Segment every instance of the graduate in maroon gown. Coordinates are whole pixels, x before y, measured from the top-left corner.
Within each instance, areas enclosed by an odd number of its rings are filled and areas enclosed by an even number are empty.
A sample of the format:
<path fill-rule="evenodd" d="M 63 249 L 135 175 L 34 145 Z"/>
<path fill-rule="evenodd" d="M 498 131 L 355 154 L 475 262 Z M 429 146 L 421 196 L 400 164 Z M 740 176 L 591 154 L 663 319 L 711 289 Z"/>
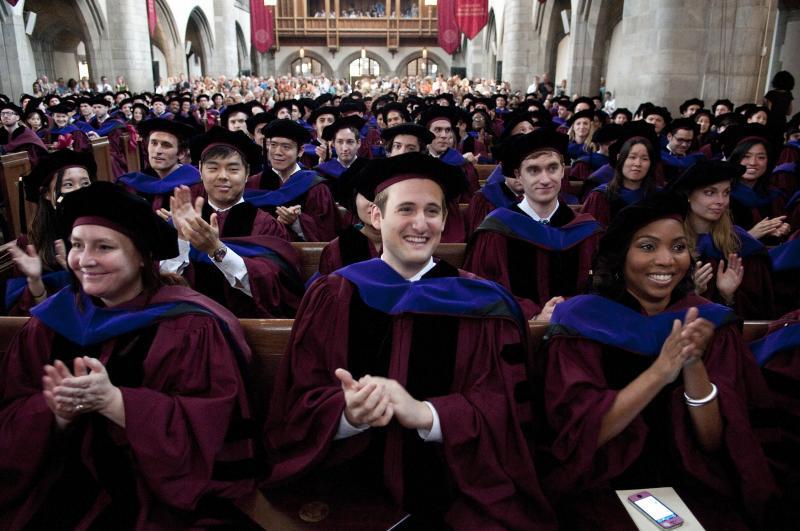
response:
<path fill-rule="evenodd" d="M 778 491 L 759 441 L 750 424 L 749 409 L 764 390 L 764 383 L 740 333 L 736 317 L 730 309 L 693 295 L 692 259 L 683 226 L 687 203 L 681 198 L 657 194 L 621 211 L 602 239 L 593 268 L 593 294 L 575 297 L 557 306 L 552 316 L 542 378 L 542 397 L 553 438 L 547 444 L 551 465 L 546 481 L 564 529 L 636 529 L 613 490 L 666 486 L 674 488 L 706 529 L 779 529 L 767 524 L 767 519 L 778 516 L 766 508 Z"/>
<path fill-rule="evenodd" d="M 309 123 L 313 126 L 312 133 L 312 138 L 302 146 L 302 153 L 300 157 L 300 164 L 306 168 L 312 168 L 316 166 L 327 158 L 328 148 L 327 144 L 322 139 L 322 134 L 325 128 L 330 125 L 339 118 L 339 111 L 333 107 L 329 106 L 322 106 L 311 112 L 309 119 Z"/>
<path fill-rule="evenodd" d="M 480 189 L 480 185 L 477 171 L 473 165 L 460 154 L 457 150 L 450 146 L 453 132 L 457 125 L 457 117 L 455 112 L 449 107 L 434 105 L 425 110 L 420 117 L 420 124 L 428 129 L 435 136 L 428 146 L 428 151 L 430 155 L 450 165 L 458 167 L 463 171 L 466 182 L 466 187 L 459 197 L 459 201 L 468 203 L 474 193 Z"/>
<path fill-rule="evenodd" d="M 326 183 L 330 188 L 335 200 L 342 202 L 340 178 L 344 172 L 351 168 L 357 172 L 366 164 L 367 159 L 358 155 L 361 146 L 360 129 L 365 125 L 365 120 L 357 116 L 341 117 L 323 130 L 322 139 L 332 149 L 331 153 L 335 153 L 336 157 L 321 161 L 314 169 L 318 173 L 326 178 Z"/>
<path fill-rule="evenodd" d="M 329 188 L 324 183 L 325 179 L 314 171 L 302 169 L 297 162 L 301 152 L 301 148 L 310 138 L 304 127 L 291 119 L 278 119 L 267 125 L 264 130 L 266 142 L 268 163 L 262 173 L 250 177 L 244 197 L 247 202 L 259 208 L 265 209 L 287 228 L 292 241 L 332 241 L 340 224 L 340 216 Z"/>
<path fill-rule="evenodd" d="M 614 168 L 613 176 L 610 181 L 594 188 L 585 198 L 581 212 L 590 214 L 605 227 L 609 225 L 618 211 L 652 193 L 656 190 L 656 171 L 660 158 L 657 138 L 651 124 L 641 121 L 635 121 L 621 126 L 621 136 L 610 151 L 611 163 Z"/>
<path fill-rule="evenodd" d="M 244 379 L 250 353 L 237 320 L 223 307 L 187 288 L 168 285 L 157 269 L 157 261 L 177 254 L 175 231 L 153 213 L 146 202 L 109 183 L 100 182 L 63 197 L 64 226 L 71 228 L 68 264 L 74 275 L 74 286 L 65 288 L 32 310 L 33 316 L 11 342 L 0 369 L 0 484 L 0 519 L 11 529 L 186 529 L 226 522 L 234 526 L 238 517 L 230 502 L 252 491 L 256 469 L 249 408 Z"/>
<path fill-rule="evenodd" d="M 50 135 L 51 147 L 58 149 L 68 147 L 74 151 L 85 152 L 92 152 L 92 144 L 86 133 L 70 122 L 70 114 L 74 109 L 66 104 L 62 103 L 48 108 L 48 111 L 51 115 L 53 119 L 53 124 L 50 130 Z"/>
<path fill-rule="evenodd" d="M 497 284 L 478 279 L 432 257 L 446 219 L 445 198 L 458 194 L 451 181 L 440 177 L 447 170 L 444 164 L 416 152 L 370 162 L 368 166 L 370 185 L 365 197 L 375 202 L 371 220 L 381 231 L 383 246 L 381 258 L 353 264 L 317 280 L 303 299 L 279 372 L 265 435 L 275 458 L 268 484 L 274 485 L 315 472 L 347 478 L 365 487 L 388 492 L 396 503 L 409 512 L 419 529 L 555 529 L 549 503 L 542 497 L 533 463 L 521 430 L 521 422 L 531 419 L 528 398 L 514 393 L 515 385 L 525 385 L 524 352 L 525 323 L 513 298 Z"/>
<path fill-rule="evenodd" d="M 181 163 L 182 160 L 188 158 L 189 144 L 196 132 L 186 124 L 160 118 L 154 118 L 142 122 L 138 127 L 148 162 L 148 167 L 140 172 L 128 173 L 119 177 L 117 182 L 125 186 L 128 191 L 144 198 L 150 202 L 154 211 L 168 207 L 174 189 L 182 185 L 191 186 L 200 184 L 200 173 L 194 165 Z"/>
<path fill-rule="evenodd" d="M 503 174 L 513 175 L 522 183 L 525 199 L 507 208 L 499 208 L 491 212 L 471 237 L 467 247 L 464 268 L 484 278 L 496 281 L 511 291 L 519 300 L 527 319 L 547 320 L 556 304 L 566 297 L 584 292 L 587 287 L 591 260 L 602 227 L 591 216 L 583 214 L 576 216 L 570 208 L 559 200 L 560 187 L 565 169 L 563 161 L 567 145 L 567 137 L 551 128 L 542 128 L 528 134 L 511 137 L 509 147 L 504 148 Z"/>
<path fill-rule="evenodd" d="M 258 163 L 260 149 L 240 132 L 232 133 L 219 127 L 195 139 L 191 147 L 193 157 L 199 161 L 203 189 L 195 201 L 186 185 L 176 189 L 170 205 L 170 215 L 179 235 L 179 256 L 161 263 L 161 271 L 184 274 L 193 288 L 223 305 L 240 318 L 289 318 L 294 316 L 302 294 L 302 284 L 299 274 L 299 254 L 289 243 L 287 230 L 269 214 L 244 201 L 242 196 L 251 163 Z"/>
<path fill-rule="evenodd" d="M 712 301 L 730 306 L 740 318 L 752 320 L 768 320 L 775 317 L 772 261 L 765 246 L 742 228 L 733 224 L 729 209 L 731 185 L 746 171 L 743 166 L 729 162 L 701 160 L 684 172 L 671 186 L 672 190 L 688 200 L 689 208 L 685 224 L 686 234 L 691 246 L 696 268 L 695 275 L 696 293 Z"/>
<path fill-rule="evenodd" d="M 14 241 L 6 244 L 1 248 L 10 254 L 3 256 L 4 267 L 8 267 L 6 260 L 13 260 L 12 278 L 4 282 L 4 293 L 5 311 L 7 315 L 27 316 L 31 308 L 69 283 L 69 275 L 66 269 L 66 248 L 59 234 L 58 205 L 63 195 L 87 186 L 96 179 L 96 163 L 91 153 L 81 153 L 65 149 L 53 153 L 41 159 L 38 165 L 27 175 L 23 177 L 23 185 L 20 191 L 27 201 L 37 204 L 38 208 L 28 231 L 26 220 L 21 221 L 26 230 Z"/>
<path fill-rule="evenodd" d="M 47 149 L 40 137 L 28 128 L 23 126 L 19 123 L 22 113 L 22 109 L 10 102 L 0 102 L 0 144 L 0 155 L 2 155 L 24 151 L 28 153 L 32 168 L 36 165 L 39 159 L 47 154 Z"/>

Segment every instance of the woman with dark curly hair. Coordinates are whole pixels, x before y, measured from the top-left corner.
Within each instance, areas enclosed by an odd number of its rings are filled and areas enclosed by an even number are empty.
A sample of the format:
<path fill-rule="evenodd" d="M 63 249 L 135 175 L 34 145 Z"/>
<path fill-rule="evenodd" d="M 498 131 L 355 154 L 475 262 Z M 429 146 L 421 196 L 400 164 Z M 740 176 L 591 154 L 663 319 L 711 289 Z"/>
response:
<path fill-rule="evenodd" d="M 553 438 L 549 442 L 551 467 L 542 484 L 550 487 L 563 529 L 622 529 L 628 519 L 613 490 L 665 486 L 673 487 L 707 529 L 745 529 L 762 523 L 766 505 L 777 491 L 758 439 L 750 426 L 748 407 L 754 386 L 764 384 L 743 341 L 733 311 L 693 294 L 693 262 L 683 224 L 686 201 L 660 192 L 622 210 L 602 238 L 593 267 L 592 294 L 576 296 L 556 306 L 552 316 L 543 371 L 542 400 Z"/>

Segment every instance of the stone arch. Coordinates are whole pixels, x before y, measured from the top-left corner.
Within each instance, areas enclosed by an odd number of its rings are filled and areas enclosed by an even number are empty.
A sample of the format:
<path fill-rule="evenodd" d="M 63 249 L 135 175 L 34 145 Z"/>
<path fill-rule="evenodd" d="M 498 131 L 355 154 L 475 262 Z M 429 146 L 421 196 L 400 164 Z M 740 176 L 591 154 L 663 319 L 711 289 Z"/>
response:
<path fill-rule="evenodd" d="M 540 47 L 541 53 L 539 60 L 542 72 L 547 73 L 550 77 L 554 85 L 561 81 L 556 78 L 556 67 L 558 59 L 558 46 L 567 34 L 564 30 L 561 14 L 562 10 L 569 10 L 571 5 L 569 0 L 556 0 L 542 5 L 543 9 L 540 13 L 539 24 L 540 38 L 544 45 Z"/>
<path fill-rule="evenodd" d="M 237 20 L 235 23 L 237 50 L 238 72 L 241 76 L 242 71 L 248 70 L 252 71 L 250 56 L 248 52 L 247 45 L 242 28 Z"/>
<path fill-rule="evenodd" d="M 166 68 L 161 72 L 165 71 L 167 76 L 173 76 L 185 69 L 185 60 L 182 49 L 182 41 L 181 36 L 170 7 L 166 0 L 155 0 L 155 4 L 157 19 L 157 23 L 152 41 L 153 45 L 160 51 L 166 62 Z"/>
<path fill-rule="evenodd" d="M 422 57 L 421 51 L 415 51 L 408 54 L 399 60 L 397 70 L 397 71 L 393 74 L 402 78 L 406 75 L 406 69 L 408 64 L 413 61 Z M 427 59 L 437 64 L 437 72 L 446 74 L 447 68 L 447 62 L 437 53 L 427 49 Z"/>
<path fill-rule="evenodd" d="M 199 64 L 201 74 L 205 74 L 209 68 L 214 46 L 213 34 L 207 17 L 201 8 L 198 6 L 191 11 L 187 24 L 184 42 L 191 42 L 191 51 Z"/>
<path fill-rule="evenodd" d="M 312 58 L 320 63 L 324 74 L 332 79 L 334 70 L 328 61 L 320 54 L 314 51 L 305 48 L 304 53 L 305 57 Z M 293 62 L 299 58 L 299 51 L 293 52 L 282 60 L 276 71 L 278 75 L 284 75 L 291 71 L 291 66 Z M 344 68 L 348 68 L 346 64 Z M 358 55 L 360 58 L 360 51 Z"/>
<path fill-rule="evenodd" d="M 577 4 L 578 13 L 573 13 L 572 24 L 577 27 L 571 29 L 571 47 L 572 53 L 570 61 L 571 65 L 569 80 L 571 91 L 584 95 L 595 94 L 600 84 L 600 77 L 604 76 L 605 60 L 613 29 L 617 22 L 622 19 L 624 0 L 597 0 L 590 2 L 586 0 L 581 0 Z"/>
<path fill-rule="evenodd" d="M 79 78 L 77 49 L 80 42 L 84 43 L 90 76 L 98 81 L 101 74 L 110 73 L 110 51 L 102 49 L 101 43 L 107 32 L 106 20 L 101 9 L 96 0 L 76 0 L 66 3 L 53 0 L 27 0 L 24 7 L 26 12 L 35 12 L 37 16 L 33 34 L 29 37 L 37 73 L 44 74 L 53 79 L 59 76 Z"/>
<path fill-rule="evenodd" d="M 491 74 L 487 77 L 495 77 L 499 79 L 501 76 L 496 75 L 497 65 L 498 51 L 500 47 L 498 40 L 497 22 L 494 9 L 492 7 L 489 11 L 487 23 L 485 30 L 484 39 L 483 54 L 486 59 L 485 73 Z"/>
<path fill-rule="evenodd" d="M 352 61 L 361 57 L 361 51 L 359 50 L 343 57 L 339 63 L 336 72 L 336 77 L 340 79 L 349 79 L 349 66 Z M 381 75 L 390 75 L 394 72 L 384 58 L 373 52 L 367 51 L 366 57 L 375 61 L 379 64 Z"/>

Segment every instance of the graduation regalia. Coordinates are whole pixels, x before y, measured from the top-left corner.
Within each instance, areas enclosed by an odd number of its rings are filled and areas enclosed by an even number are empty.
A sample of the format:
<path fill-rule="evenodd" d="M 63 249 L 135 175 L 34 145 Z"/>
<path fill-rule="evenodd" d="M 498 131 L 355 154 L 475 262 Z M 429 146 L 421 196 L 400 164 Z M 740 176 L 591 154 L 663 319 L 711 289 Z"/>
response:
<path fill-rule="evenodd" d="M 302 294 L 302 283 L 299 272 L 299 254 L 289 243 L 286 228 L 267 213 L 244 201 L 217 215 L 220 238 L 225 245 L 242 257 L 246 268 L 252 297 L 231 286 L 222 271 L 217 268 L 206 254 L 195 249 L 190 250 L 190 266 L 184 273 L 193 288 L 223 305 L 239 318 L 293 318 Z M 213 210 L 206 201 L 203 207 L 202 217 L 208 223 Z"/>
<path fill-rule="evenodd" d="M 117 182 L 125 185 L 129 192 L 139 195 L 150 202 L 154 211 L 164 208 L 169 209 L 169 198 L 173 195 L 174 189 L 182 185 L 191 187 L 202 182 L 199 170 L 190 164 L 182 164 L 162 179 L 155 175 L 153 170 L 131 173 L 120 176 Z"/>
<path fill-rule="evenodd" d="M 344 266 L 378 257 L 379 253 L 373 243 L 355 226 L 349 226 L 341 231 L 338 236 L 323 248 L 320 258 L 318 270 L 321 275 L 329 274 Z"/>
<path fill-rule="evenodd" d="M 536 222 L 516 206 L 494 210 L 483 222 L 472 236 L 467 249 L 464 268 L 482 277 L 498 282 L 515 295 L 523 309 L 526 319 L 530 319 L 539 314 L 545 303 L 551 298 L 557 296 L 569 296 L 584 292 L 587 286 L 592 257 L 601 231 L 600 224 L 588 215 L 576 216 L 567 205 L 560 203 L 548 226 Z"/>
<path fill-rule="evenodd" d="M 324 183 L 325 179 L 314 171 L 302 170 L 294 173 L 283 183 L 280 178 L 271 168 L 265 168 L 264 172 L 249 179 L 244 195 L 245 201 L 274 215 L 276 206 L 301 206 L 301 213 L 299 219 L 305 241 L 330 241 L 336 237 L 336 231 L 339 226 L 339 213 L 329 189 Z M 297 241 L 301 238 L 288 227 L 292 240 Z"/>
<path fill-rule="evenodd" d="M 586 196 L 581 212 L 590 215 L 604 226 L 609 226 L 617 212 L 623 208 L 640 200 L 644 197 L 644 190 L 641 188 L 636 190 L 632 190 L 622 187 L 618 190 L 617 197 L 613 200 L 609 200 L 608 185 L 602 184 L 596 188 Z"/>
<path fill-rule="evenodd" d="M 34 316 L 15 337 L 3 359 L 0 373 L 1 423 L 14 427 L 0 433 L 0 509 L 13 529 L 27 524 L 37 528 L 95 526 L 99 528 L 174 529 L 207 525 L 237 517 L 229 501 L 252 491 L 255 466 L 244 371 L 251 355 L 237 320 L 226 309 L 185 287 L 163 287 L 150 299 L 144 295 L 108 310 L 86 296 L 66 288 L 33 310 Z M 96 356 L 106 366 L 111 382 L 122 390 L 126 427 L 122 428 L 96 413 L 82 415 L 60 433 L 42 394 L 43 365 L 60 358 L 71 367 L 73 358 L 82 355 Z"/>
<path fill-rule="evenodd" d="M 474 194 L 469 203 L 466 219 L 466 229 L 468 238 L 483 221 L 488 214 L 497 208 L 509 208 L 519 202 L 521 198 L 505 184 L 505 178 L 500 171 L 500 164 L 490 176 L 483 188 Z"/>
<path fill-rule="evenodd" d="M 380 259 L 351 265 L 316 281 L 303 299 L 278 376 L 265 435 L 275 458 L 268 484 L 276 485 L 302 473 L 338 474 L 389 493 L 396 504 L 429 522 L 445 522 L 453 528 L 503 528 L 555 529 L 548 503 L 542 496 L 521 427 L 521 410 L 527 405 L 515 401 L 514 388 L 524 380 L 524 325 L 514 300 L 494 283 L 478 280 L 441 261 L 415 284 L 406 281 Z M 398 380 L 415 398 L 429 400 L 439 414 L 443 438 L 441 443 L 424 443 L 415 430 L 406 430 L 395 422 L 340 440 L 333 440 L 345 405 L 341 386 L 333 372 L 340 367 L 348 368 L 356 379 L 368 373 Z"/>
<path fill-rule="evenodd" d="M 629 520 L 613 489 L 673 486 L 707 529 L 748 529 L 743 520 L 743 512 L 754 522 L 761 520 L 768 501 L 777 491 L 758 438 L 751 427 L 747 408 L 764 383 L 743 341 L 732 311 L 694 295 L 673 301 L 663 313 L 647 318 L 635 298 L 625 293 L 617 302 L 595 295 L 578 296 L 557 305 L 552 316 L 542 378 L 542 396 L 552 437 L 548 459 L 551 463 L 544 481 L 559 508 L 560 524 L 566 529 L 622 529 Z M 697 446 L 684 398 L 681 378 L 666 386 L 623 431 L 598 449 L 597 442 L 603 416 L 609 411 L 619 391 L 652 364 L 670 330 L 673 319 L 681 318 L 692 305 L 717 326 L 703 359 L 710 380 L 718 387 L 723 429 L 721 450 L 709 454 Z"/>

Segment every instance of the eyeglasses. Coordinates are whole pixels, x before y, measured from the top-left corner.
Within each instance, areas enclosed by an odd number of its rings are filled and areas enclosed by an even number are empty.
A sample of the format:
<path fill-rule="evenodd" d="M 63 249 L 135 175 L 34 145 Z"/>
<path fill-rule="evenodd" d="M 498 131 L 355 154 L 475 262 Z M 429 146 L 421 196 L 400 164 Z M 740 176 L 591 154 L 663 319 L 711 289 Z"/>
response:
<path fill-rule="evenodd" d="M 11 110 L 2 110 L 4 111 L 0 111 L 0 116 L 6 116 L 17 115 L 17 113 Z"/>
<path fill-rule="evenodd" d="M 684 145 L 688 145 L 692 143 L 693 139 L 686 139 L 677 137 L 673 137 L 673 140 L 678 144 Z"/>

